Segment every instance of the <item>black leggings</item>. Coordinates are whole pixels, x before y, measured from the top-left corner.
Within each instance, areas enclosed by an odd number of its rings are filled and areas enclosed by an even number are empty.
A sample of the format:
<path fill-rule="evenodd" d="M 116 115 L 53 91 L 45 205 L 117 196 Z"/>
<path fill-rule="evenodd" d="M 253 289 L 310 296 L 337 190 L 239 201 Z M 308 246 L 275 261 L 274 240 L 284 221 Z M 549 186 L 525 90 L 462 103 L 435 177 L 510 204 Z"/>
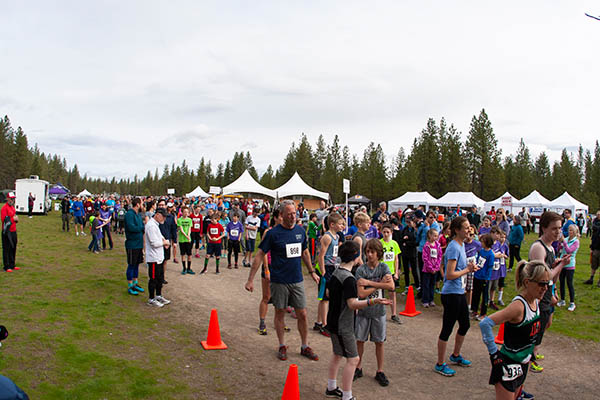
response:
<path fill-rule="evenodd" d="M 161 292 L 163 284 L 164 278 L 164 263 L 148 263 L 148 273 L 149 277 L 148 288 L 149 298 L 152 299 L 155 297 L 155 292 L 157 296 L 161 296 Z"/>
<path fill-rule="evenodd" d="M 485 280 L 474 278 L 473 283 L 473 288 L 471 304 L 471 309 L 473 312 L 477 312 L 479 306 L 480 298 L 482 296 L 481 311 L 480 315 L 487 315 L 487 308 L 489 300 L 489 291 L 488 293 L 489 281 Z"/>
<path fill-rule="evenodd" d="M 102 227 L 103 236 L 102 239 L 102 248 L 106 250 L 106 239 L 108 239 L 108 241 L 110 249 L 114 248 L 113 247 L 113 244 L 111 232 L 109 224 Z"/>
<path fill-rule="evenodd" d="M 509 250 L 510 258 L 509 265 L 509 269 L 512 269 L 514 260 L 515 258 L 517 261 L 517 263 L 521 261 L 520 250 L 521 245 L 509 245 Z"/>
<path fill-rule="evenodd" d="M 575 295 L 575 291 L 573 283 L 573 279 L 575 270 L 573 269 L 562 269 L 560 276 L 560 294 L 561 300 L 565 300 L 565 279 L 566 277 L 566 282 L 568 286 L 569 293 L 570 303 L 574 303 Z"/>
<path fill-rule="evenodd" d="M 403 252 L 402 257 L 403 275 L 404 273 L 405 285 L 407 289 L 410 284 L 409 270 L 412 271 L 413 278 L 415 287 L 419 287 L 419 275 L 417 261 L 416 256 L 406 255 Z"/>
<path fill-rule="evenodd" d="M 455 324 L 458 320 L 459 326 L 458 331 L 458 335 L 465 336 L 470 327 L 469 314 L 465 295 L 453 294 L 442 294 L 441 297 L 442 304 L 444 308 L 443 315 L 443 322 L 442 329 L 439 336 L 440 340 L 447 342 L 453 330 Z"/>
<path fill-rule="evenodd" d="M 240 249 L 240 241 L 238 240 L 231 240 L 230 238 L 228 245 L 228 264 L 231 265 L 231 257 L 232 251 L 234 254 L 235 263 L 237 266 Z"/>

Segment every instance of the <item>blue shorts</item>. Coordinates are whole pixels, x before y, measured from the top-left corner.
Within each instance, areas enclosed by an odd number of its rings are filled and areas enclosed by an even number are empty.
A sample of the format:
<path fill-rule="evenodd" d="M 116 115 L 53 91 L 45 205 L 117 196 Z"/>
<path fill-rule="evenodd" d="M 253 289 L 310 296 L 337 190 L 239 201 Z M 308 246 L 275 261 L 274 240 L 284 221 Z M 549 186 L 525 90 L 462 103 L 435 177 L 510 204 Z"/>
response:
<path fill-rule="evenodd" d="M 246 252 L 254 252 L 255 248 L 255 245 L 256 239 L 246 239 Z"/>
<path fill-rule="evenodd" d="M 84 223 L 84 218 L 81 216 L 76 216 L 74 217 L 75 221 L 75 224 L 78 224 L 83 225 Z"/>

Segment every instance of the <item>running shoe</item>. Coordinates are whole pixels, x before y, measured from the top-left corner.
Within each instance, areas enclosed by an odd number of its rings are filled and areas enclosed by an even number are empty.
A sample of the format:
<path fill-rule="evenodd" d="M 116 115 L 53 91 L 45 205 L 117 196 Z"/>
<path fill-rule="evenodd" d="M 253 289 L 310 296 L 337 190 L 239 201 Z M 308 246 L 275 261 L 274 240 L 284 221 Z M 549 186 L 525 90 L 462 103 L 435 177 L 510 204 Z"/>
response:
<path fill-rule="evenodd" d="M 436 305 L 432 300 L 429 304 L 430 307 L 435 307 Z"/>
<path fill-rule="evenodd" d="M 532 361 L 530 365 L 530 370 L 534 373 L 539 373 L 543 372 L 544 368 L 540 365 L 538 364 L 534 361 Z"/>
<path fill-rule="evenodd" d="M 20 267 L 15 266 L 13 269 L 13 270 L 17 271 L 15 270 L 20 270 Z"/>
<path fill-rule="evenodd" d="M 195 256 L 195 258 L 200 258 L 200 254 L 198 253 L 196 253 Z"/>
<path fill-rule="evenodd" d="M 575 303 L 570 303 L 570 306 L 568 307 L 568 311 L 574 311 L 576 307 Z"/>
<path fill-rule="evenodd" d="M 521 390 L 521 394 L 517 398 L 517 400 L 532 400 L 536 397 L 534 395 L 523 390 Z"/>
<path fill-rule="evenodd" d="M 502 300 L 498 300 L 498 305 L 501 306 L 505 306 L 505 304 Z"/>
<path fill-rule="evenodd" d="M 589 285 L 593 285 L 593 279 L 591 278 L 583 282 L 584 284 Z"/>
<path fill-rule="evenodd" d="M 391 321 L 399 325 L 401 325 L 403 323 L 397 315 L 394 315 L 391 317 Z"/>
<path fill-rule="evenodd" d="M 187 273 L 185 268 L 184 268 L 181 273 L 183 275 L 185 275 Z"/>
<path fill-rule="evenodd" d="M 195 272 L 190 268 L 188 268 L 186 272 L 188 274 L 195 275 Z"/>
<path fill-rule="evenodd" d="M 10 269 L 6 269 L 6 272 L 13 272 L 13 270 L 9 268 Z"/>
<path fill-rule="evenodd" d="M 319 360 L 319 358 L 317 354 L 315 354 L 311 348 L 307 346 L 303 349 L 301 349 L 301 355 L 306 357 L 310 359 L 310 360 L 317 361 Z"/>
<path fill-rule="evenodd" d="M 286 332 L 290 332 L 291 330 L 288 326 L 284 326 L 284 331 Z"/>
<path fill-rule="evenodd" d="M 278 358 L 283 361 L 287 360 L 287 346 L 280 346 L 278 350 Z"/>
<path fill-rule="evenodd" d="M 232 265 L 230 264 L 228 264 L 227 268 L 230 269 L 232 269 Z"/>
<path fill-rule="evenodd" d="M 174 263 L 178 263 L 179 262 L 177 258 L 174 258 L 173 261 Z"/>
<path fill-rule="evenodd" d="M 355 381 L 360 378 L 363 377 L 363 373 L 362 368 L 356 368 L 354 374 L 353 381 Z"/>
<path fill-rule="evenodd" d="M 499 310 L 498 306 L 492 301 L 489 302 L 489 307 L 497 311 L 498 310 Z"/>
<path fill-rule="evenodd" d="M 323 325 L 319 323 L 315 322 L 314 327 L 313 325 L 313 330 L 316 331 L 320 331 Z"/>
<path fill-rule="evenodd" d="M 149 306 L 153 306 L 161 308 L 164 305 L 155 299 L 149 299 L 147 303 Z"/>
<path fill-rule="evenodd" d="M 566 304 L 565 300 L 559 300 L 557 303 L 557 307 L 562 307 L 566 305 Z"/>
<path fill-rule="evenodd" d="M 408 289 L 406 289 L 400 294 L 405 295 L 407 295 L 408 291 Z"/>
<path fill-rule="evenodd" d="M 389 385 L 389 381 L 383 371 L 378 371 L 375 376 L 375 380 L 382 386 L 384 387 Z"/>
<path fill-rule="evenodd" d="M 462 366 L 463 367 L 470 367 L 472 363 L 468 360 L 463 358 L 462 355 L 454 356 L 452 353 L 449 358 L 449 359 L 453 364 Z"/>
<path fill-rule="evenodd" d="M 486 318 L 486 315 L 478 315 L 476 318 L 477 321 L 481 321 Z"/>
<path fill-rule="evenodd" d="M 167 281 L 163 279 L 163 283 L 162 281 L 163 285 L 165 285 L 169 283 Z"/>
<path fill-rule="evenodd" d="M 326 389 L 325 393 L 326 397 L 331 398 L 337 398 L 341 399 L 343 396 L 343 394 L 340 388 L 338 387 L 337 387 L 333 390 Z"/>
<path fill-rule="evenodd" d="M 326 337 L 330 337 L 331 336 L 330 334 L 324 326 L 319 330 L 319 332 L 320 334 Z"/>
<path fill-rule="evenodd" d="M 261 324 L 260 326 L 259 324 L 258 333 L 261 335 L 267 335 L 267 331 L 266 326 Z"/>
<path fill-rule="evenodd" d="M 138 291 L 136 290 L 134 286 L 128 288 L 128 293 L 131 295 L 138 295 Z"/>
<path fill-rule="evenodd" d="M 541 354 L 536 354 L 535 359 L 536 360 L 544 360 L 545 358 L 545 356 Z"/>
<path fill-rule="evenodd" d="M 143 291 L 145 290 L 141 287 L 136 283 L 135 285 L 134 283 L 132 287 L 137 291 L 141 293 L 145 292 Z"/>
<path fill-rule="evenodd" d="M 422 307 L 425 308 L 429 308 L 429 303 L 422 303 Z"/>
<path fill-rule="evenodd" d="M 447 363 L 443 363 L 442 365 L 435 365 L 434 370 L 438 373 L 444 376 L 450 377 L 455 375 L 456 373 L 454 370 L 449 367 L 448 367 Z"/>
<path fill-rule="evenodd" d="M 155 301 L 156 300 L 160 302 L 164 305 L 170 304 L 171 302 L 171 301 L 165 298 L 161 295 L 159 295 L 155 297 Z"/>
<path fill-rule="evenodd" d="M 507 272 L 512 272 L 512 268 L 508 268 Z"/>

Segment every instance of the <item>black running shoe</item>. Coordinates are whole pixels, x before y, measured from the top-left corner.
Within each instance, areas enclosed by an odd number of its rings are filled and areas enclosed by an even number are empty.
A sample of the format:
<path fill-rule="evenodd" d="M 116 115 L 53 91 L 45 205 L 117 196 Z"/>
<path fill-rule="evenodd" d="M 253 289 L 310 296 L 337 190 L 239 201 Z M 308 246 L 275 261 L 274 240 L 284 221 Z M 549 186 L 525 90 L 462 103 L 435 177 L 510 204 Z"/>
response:
<path fill-rule="evenodd" d="M 362 369 L 356 368 L 354 374 L 353 381 L 357 380 L 359 378 L 363 377 L 363 373 Z"/>
<path fill-rule="evenodd" d="M 341 399 L 343 396 L 343 394 L 340 388 L 338 387 L 337 387 L 333 390 L 328 390 L 327 388 L 325 393 L 327 398 L 337 398 Z"/>
<path fill-rule="evenodd" d="M 384 386 L 384 387 L 389 385 L 389 381 L 385 375 L 382 371 L 378 371 L 375 376 L 375 380 L 382 386 Z"/>

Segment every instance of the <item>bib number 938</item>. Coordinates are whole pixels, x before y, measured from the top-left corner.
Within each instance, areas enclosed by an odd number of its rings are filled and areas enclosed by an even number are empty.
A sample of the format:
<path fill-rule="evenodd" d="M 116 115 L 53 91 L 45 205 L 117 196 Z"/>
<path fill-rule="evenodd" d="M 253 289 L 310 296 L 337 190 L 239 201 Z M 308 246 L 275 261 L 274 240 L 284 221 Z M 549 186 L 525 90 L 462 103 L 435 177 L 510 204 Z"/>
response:
<path fill-rule="evenodd" d="M 505 365 L 501 368 L 503 368 L 504 374 L 502 378 L 503 381 L 510 381 L 514 380 L 523 375 L 522 367 L 521 364 L 508 364 L 510 365 Z"/>

